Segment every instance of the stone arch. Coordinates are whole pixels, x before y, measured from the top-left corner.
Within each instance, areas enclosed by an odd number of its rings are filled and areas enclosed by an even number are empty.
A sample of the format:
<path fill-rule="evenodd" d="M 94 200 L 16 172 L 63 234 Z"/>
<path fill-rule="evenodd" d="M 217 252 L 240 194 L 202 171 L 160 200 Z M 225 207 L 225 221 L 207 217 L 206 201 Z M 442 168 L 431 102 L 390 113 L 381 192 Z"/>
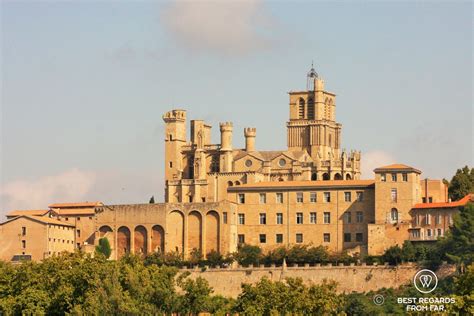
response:
<path fill-rule="evenodd" d="M 107 225 L 106 225 L 99 227 L 99 234 L 100 238 L 105 237 L 109 237 L 113 231 L 111 227 Z"/>
<path fill-rule="evenodd" d="M 146 255 L 147 253 L 147 249 L 148 243 L 147 238 L 148 236 L 147 231 L 145 227 L 141 225 L 135 227 L 134 234 L 134 253 L 140 255 Z"/>
<path fill-rule="evenodd" d="M 347 173 L 349 174 L 346 174 L 346 180 L 352 180 L 352 178 L 351 174 Z"/>
<path fill-rule="evenodd" d="M 334 176 L 334 180 L 343 180 L 343 178 L 341 174 L 340 173 L 336 173 Z"/>
<path fill-rule="evenodd" d="M 219 215 L 216 211 L 212 210 L 206 213 L 206 250 L 208 254 L 211 250 L 220 251 L 219 247 L 220 233 L 220 220 Z"/>
<path fill-rule="evenodd" d="M 311 178 L 312 181 L 316 181 L 317 179 L 317 173 L 312 173 Z"/>
<path fill-rule="evenodd" d="M 298 103 L 298 115 L 300 119 L 304 119 L 305 117 L 305 100 L 303 98 L 299 98 Z"/>
<path fill-rule="evenodd" d="M 169 247 L 168 251 L 183 253 L 184 247 L 184 216 L 182 212 L 178 210 L 174 210 L 168 215 L 167 228 L 167 232 L 168 234 L 167 239 Z"/>
<path fill-rule="evenodd" d="M 165 235 L 163 227 L 159 225 L 154 225 L 152 228 L 152 251 L 157 252 L 164 252 L 164 237 Z"/>
<path fill-rule="evenodd" d="M 330 180 L 330 176 L 329 173 L 324 173 L 322 177 L 324 181 Z"/>
<path fill-rule="evenodd" d="M 194 211 L 190 212 L 188 216 L 188 247 L 189 251 L 196 249 L 200 251 L 202 250 L 202 216 L 200 212 L 194 210 Z"/>
<path fill-rule="evenodd" d="M 130 253 L 131 237 L 130 231 L 128 227 L 124 226 L 122 226 L 118 229 L 117 234 L 117 258 L 121 258 L 123 256 L 128 253 Z"/>

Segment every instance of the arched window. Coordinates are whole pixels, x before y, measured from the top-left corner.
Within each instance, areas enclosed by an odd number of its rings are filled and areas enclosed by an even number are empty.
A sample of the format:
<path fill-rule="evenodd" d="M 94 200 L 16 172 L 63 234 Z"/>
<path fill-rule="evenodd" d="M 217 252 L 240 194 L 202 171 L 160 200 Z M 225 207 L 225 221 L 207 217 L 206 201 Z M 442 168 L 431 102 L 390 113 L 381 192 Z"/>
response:
<path fill-rule="evenodd" d="M 342 175 L 338 173 L 336 173 L 334 177 L 334 180 L 343 180 Z"/>
<path fill-rule="evenodd" d="M 304 119 L 305 117 L 305 102 L 303 98 L 300 98 L 298 102 L 299 117 L 300 119 Z"/>
<path fill-rule="evenodd" d="M 323 176 L 323 180 L 325 181 L 330 180 L 330 177 L 328 173 L 324 173 Z"/>
<path fill-rule="evenodd" d="M 313 173 L 311 177 L 312 182 L 313 181 L 316 181 L 317 179 L 317 173 Z"/>
<path fill-rule="evenodd" d="M 228 183 L 227 181 L 228 187 L 232 187 L 233 186 L 233 182 L 232 181 L 228 181 Z"/>
<path fill-rule="evenodd" d="M 396 208 L 392 208 L 391 211 L 391 221 L 394 222 L 398 222 L 398 210 Z"/>
<path fill-rule="evenodd" d="M 315 111 L 314 100 L 311 98 L 308 99 L 308 105 L 307 103 L 308 109 L 308 119 L 310 120 L 314 120 L 315 118 Z"/>
<path fill-rule="evenodd" d="M 346 180 L 352 180 L 352 178 L 350 174 L 346 174 Z"/>

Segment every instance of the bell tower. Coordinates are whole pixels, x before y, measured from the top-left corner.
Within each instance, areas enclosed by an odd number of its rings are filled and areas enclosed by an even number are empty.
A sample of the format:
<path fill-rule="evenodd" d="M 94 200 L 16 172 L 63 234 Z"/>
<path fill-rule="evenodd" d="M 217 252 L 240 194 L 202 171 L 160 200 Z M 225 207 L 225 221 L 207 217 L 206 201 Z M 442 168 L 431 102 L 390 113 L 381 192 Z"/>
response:
<path fill-rule="evenodd" d="M 290 101 L 290 117 L 287 123 L 287 138 L 288 150 L 306 150 L 315 160 L 317 155 L 321 159 L 325 160 L 331 157 L 340 155 L 340 137 L 342 125 L 335 121 L 335 94 L 324 90 L 324 82 L 312 66 L 310 70 L 307 74 L 307 86 L 305 91 L 289 91 Z"/>

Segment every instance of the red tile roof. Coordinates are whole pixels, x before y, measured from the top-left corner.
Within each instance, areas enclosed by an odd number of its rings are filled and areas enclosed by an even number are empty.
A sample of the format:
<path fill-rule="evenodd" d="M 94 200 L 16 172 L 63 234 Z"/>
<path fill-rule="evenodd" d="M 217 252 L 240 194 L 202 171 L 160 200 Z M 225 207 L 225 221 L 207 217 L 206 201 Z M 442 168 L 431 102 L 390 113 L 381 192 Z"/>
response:
<path fill-rule="evenodd" d="M 403 164 L 392 164 L 390 165 L 384 166 L 374 169 L 374 172 L 397 170 L 413 171 L 421 174 L 421 171 L 417 169 L 407 165 Z"/>
<path fill-rule="evenodd" d="M 93 202 L 91 202 L 85 201 L 87 202 L 83 202 L 65 203 L 56 203 L 48 205 L 49 208 L 71 208 L 90 207 L 94 207 L 98 206 L 103 205 L 102 202 L 97 201 Z"/>
<path fill-rule="evenodd" d="M 421 203 L 417 204 L 412 208 L 415 209 L 422 209 L 443 208 L 453 208 L 462 206 L 466 205 L 469 201 L 474 201 L 474 194 L 469 194 L 460 200 L 452 202 L 448 202 L 428 203 Z"/>
<path fill-rule="evenodd" d="M 9 212 L 6 216 L 9 217 L 25 215 L 40 216 L 41 216 L 47 213 L 49 210 L 45 209 L 47 210 L 14 210 Z"/>
<path fill-rule="evenodd" d="M 374 180 L 330 180 L 326 181 L 283 181 L 261 182 L 239 185 L 227 188 L 230 191 L 238 191 L 241 189 L 254 189 L 271 188 L 275 188 L 298 189 L 304 187 L 312 188 L 323 187 L 349 187 L 354 186 L 358 187 L 363 186 L 370 186 L 375 184 Z"/>

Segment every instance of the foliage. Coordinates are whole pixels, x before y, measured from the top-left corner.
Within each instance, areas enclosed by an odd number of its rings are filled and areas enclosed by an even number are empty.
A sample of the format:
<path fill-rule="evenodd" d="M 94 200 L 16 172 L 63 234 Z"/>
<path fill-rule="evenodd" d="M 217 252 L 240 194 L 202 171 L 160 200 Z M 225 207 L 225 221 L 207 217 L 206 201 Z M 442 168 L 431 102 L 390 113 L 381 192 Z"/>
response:
<path fill-rule="evenodd" d="M 154 204 L 155 202 L 154 196 L 152 196 L 149 201 L 149 204 Z"/>
<path fill-rule="evenodd" d="M 238 250 L 239 251 L 233 255 L 235 259 L 240 265 L 245 266 L 257 265 L 259 264 L 261 259 L 262 259 L 262 251 L 260 247 L 246 244 L 244 244 L 239 246 Z"/>
<path fill-rule="evenodd" d="M 456 173 L 449 184 L 448 190 L 450 198 L 455 201 L 461 199 L 465 196 L 470 193 L 474 193 L 474 168 L 470 168 L 466 165 L 463 169 L 458 169 Z"/>
<path fill-rule="evenodd" d="M 107 238 L 105 237 L 99 239 L 99 245 L 97 245 L 95 249 L 97 254 L 101 254 L 102 255 L 107 259 L 110 257 L 111 253 L 111 247 L 109 242 Z"/>
<path fill-rule="evenodd" d="M 342 311 L 341 308 L 344 302 L 344 296 L 335 294 L 336 283 L 324 283 L 321 285 L 312 285 L 308 286 L 304 284 L 301 278 L 287 278 L 284 283 L 280 281 L 274 282 L 265 277 L 257 283 L 253 285 L 247 284 L 242 284 L 242 291 L 235 304 L 234 311 L 246 315 L 272 315 L 276 314 L 281 315 L 301 315 L 305 314 L 310 315 L 316 315 L 337 314 Z"/>

